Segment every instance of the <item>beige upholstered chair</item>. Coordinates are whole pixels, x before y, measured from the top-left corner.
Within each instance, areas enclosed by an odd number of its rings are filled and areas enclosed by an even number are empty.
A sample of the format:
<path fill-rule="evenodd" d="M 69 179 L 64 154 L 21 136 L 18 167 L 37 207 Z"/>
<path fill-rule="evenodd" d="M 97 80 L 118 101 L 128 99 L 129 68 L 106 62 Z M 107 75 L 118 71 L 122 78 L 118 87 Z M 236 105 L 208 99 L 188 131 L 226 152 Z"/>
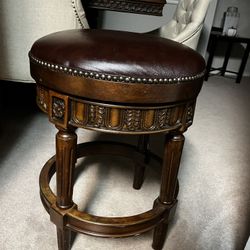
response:
<path fill-rule="evenodd" d="M 55 0 L 51 1 L 37 0 L 26 1 L 6 0 L 0 0 L 0 56 L 1 60 L 0 73 L 0 80 L 23 82 L 34 82 L 30 75 L 28 59 L 28 51 L 35 40 L 50 33 L 62 30 L 81 28 L 88 28 L 88 26 L 83 8 L 80 0 Z"/>
<path fill-rule="evenodd" d="M 210 0 L 180 0 L 174 15 L 172 19 L 165 25 L 157 29 L 150 32 L 151 34 L 155 34 L 161 37 L 170 39 L 184 44 L 196 50 L 198 43 L 199 39 L 202 29 L 206 14 L 209 4 Z"/>

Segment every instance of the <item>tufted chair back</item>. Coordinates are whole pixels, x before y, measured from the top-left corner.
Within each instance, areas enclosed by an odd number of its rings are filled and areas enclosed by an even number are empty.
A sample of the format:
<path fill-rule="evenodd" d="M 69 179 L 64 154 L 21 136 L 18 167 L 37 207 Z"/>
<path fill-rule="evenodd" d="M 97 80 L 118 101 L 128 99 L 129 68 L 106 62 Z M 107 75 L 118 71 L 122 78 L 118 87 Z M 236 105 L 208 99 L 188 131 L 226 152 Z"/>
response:
<path fill-rule="evenodd" d="M 171 21 L 166 24 L 159 29 L 152 32 L 152 33 L 156 33 L 162 37 L 170 39 L 184 44 L 194 49 L 196 49 L 201 31 L 203 26 L 203 24 L 209 4 L 210 0 L 180 0 L 174 15 Z"/>

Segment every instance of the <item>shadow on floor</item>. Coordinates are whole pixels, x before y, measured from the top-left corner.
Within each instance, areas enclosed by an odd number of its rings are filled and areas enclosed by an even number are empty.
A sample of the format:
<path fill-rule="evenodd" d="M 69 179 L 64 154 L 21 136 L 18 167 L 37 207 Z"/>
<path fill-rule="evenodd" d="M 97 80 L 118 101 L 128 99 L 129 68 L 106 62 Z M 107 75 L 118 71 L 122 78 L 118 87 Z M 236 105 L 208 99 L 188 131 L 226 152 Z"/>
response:
<path fill-rule="evenodd" d="M 0 164 L 8 154 L 9 151 L 15 146 L 16 142 L 25 130 L 27 126 L 33 118 L 36 113 L 39 112 L 35 101 L 35 85 L 33 84 L 0 81 L 0 112 L 1 116 L 0 127 Z"/>

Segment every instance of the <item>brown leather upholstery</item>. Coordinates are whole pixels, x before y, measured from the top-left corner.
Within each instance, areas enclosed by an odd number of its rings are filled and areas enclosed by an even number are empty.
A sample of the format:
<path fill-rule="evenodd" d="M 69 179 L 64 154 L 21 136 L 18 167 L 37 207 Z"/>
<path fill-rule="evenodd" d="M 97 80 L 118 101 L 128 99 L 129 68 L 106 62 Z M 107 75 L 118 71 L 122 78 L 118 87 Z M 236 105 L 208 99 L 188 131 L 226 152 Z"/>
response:
<path fill-rule="evenodd" d="M 203 79 L 205 64 L 203 58 L 197 53 L 191 49 L 169 40 L 150 36 L 149 35 L 126 32 L 97 30 L 72 30 L 55 33 L 44 37 L 35 42 L 30 52 L 31 63 L 31 73 L 34 78 L 43 85 L 51 87 L 56 90 L 91 99 L 97 99 L 105 101 L 137 103 L 164 103 L 184 100 L 194 98 L 199 92 Z M 116 86 L 116 93 L 112 93 L 112 88 L 108 87 L 115 84 L 121 86 Z M 197 86 L 195 91 L 189 91 L 191 86 Z M 119 98 L 117 98 L 117 89 L 119 92 Z M 155 95 L 159 93 L 157 101 Z M 105 96 L 101 94 L 105 92 Z"/>

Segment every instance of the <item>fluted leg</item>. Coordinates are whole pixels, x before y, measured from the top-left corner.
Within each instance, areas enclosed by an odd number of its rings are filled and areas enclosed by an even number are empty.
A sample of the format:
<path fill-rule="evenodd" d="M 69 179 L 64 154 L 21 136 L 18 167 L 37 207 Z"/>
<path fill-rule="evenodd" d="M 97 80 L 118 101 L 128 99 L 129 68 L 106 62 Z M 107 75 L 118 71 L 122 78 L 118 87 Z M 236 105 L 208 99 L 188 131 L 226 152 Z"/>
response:
<path fill-rule="evenodd" d="M 73 130 L 64 130 L 59 128 L 58 127 L 59 131 L 56 136 L 56 168 L 57 202 L 57 207 L 60 209 L 66 209 L 70 208 L 73 204 L 72 200 L 73 188 L 73 175 L 75 166 L 76 158 L 76 153 L 77 137 Z M 61 217 L 57 224 L 57 218 L 54 219 L 57 228 L 58 250 L 69 250 L 70 248 L 71 233 L 70 230 L 66 229 L 63 221 L 63 217 Z"/>
<path fill-rule="evenodd" d="M 165 144 L 162 171 L 161 180 L 161 184 L 160 197 L 155 201 L 167 205 L 171 205 L 175 203 L 176 199 L 177 177 L 181 156 L 183 146 L 184 142 L 184 136 L 181 134 L 166 134 Z M 166 213 L 166 217 L 164 219 L 160 224 L 155 227 L 154 232 L 152 248 L 156 250 L 161 250 L 164 244 L 167 232 L 169 213 Z"/>
<path fill-rule="evenodd" d="M 66 229 L 60 229 L 58 226 L 57 229 L 57 235 L 58 249 L 61 250 L 69 250 L 71 247 L 71 234 L 70 230 Z"/>
<path fill-rule="evenodd" d="M 138 140 L 138 144 L 137 149 L 140 153 L 144 154 L 144 161 L 143 163 L 139 163 L 139 162 L 135 164 L 135 170 L 134 175 L 133 188 L 136 189 L 140 189 L 142 185 L 144 180 L 145 170 L 145 164 L 148 163 L 149 159 L 148 149 L 149 145 L 149 135 L 140 135 Z"/>

